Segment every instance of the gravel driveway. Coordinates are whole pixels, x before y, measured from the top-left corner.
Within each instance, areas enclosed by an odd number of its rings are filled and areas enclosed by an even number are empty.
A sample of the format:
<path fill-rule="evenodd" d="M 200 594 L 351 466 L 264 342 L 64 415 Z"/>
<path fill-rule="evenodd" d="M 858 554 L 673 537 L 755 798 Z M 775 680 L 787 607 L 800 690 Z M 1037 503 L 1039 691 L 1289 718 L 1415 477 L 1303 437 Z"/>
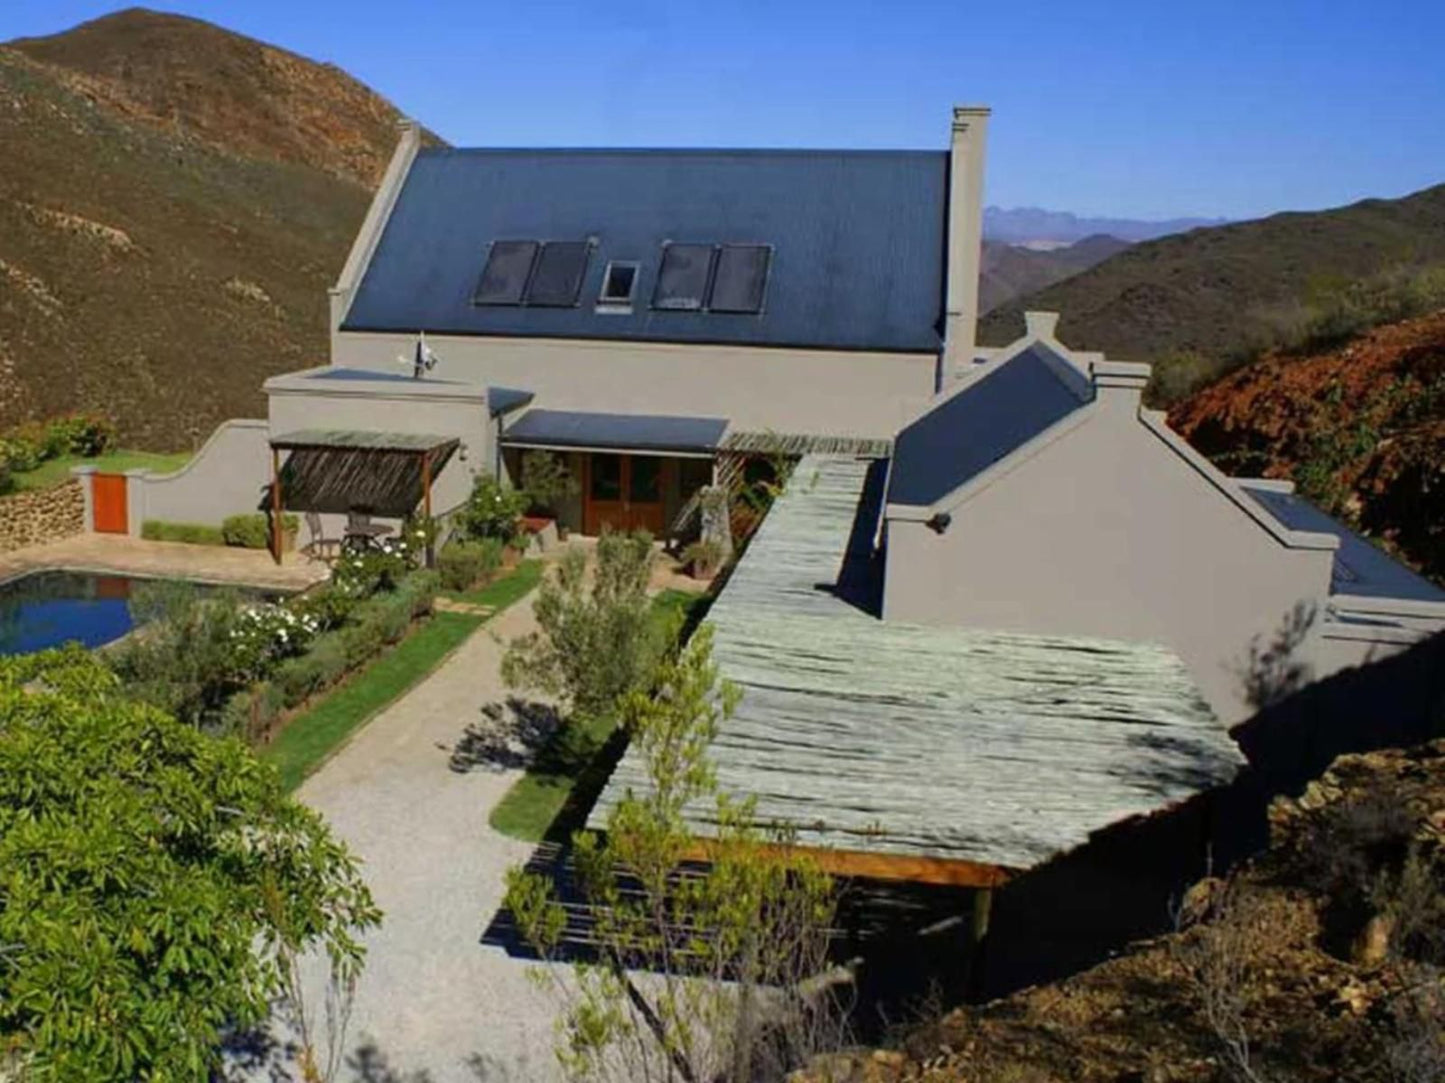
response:
<path fill-rule="evenodd" d="M 501 904 L 505 869 L 526 859 L 533 847 L 498 835 L 487 825 L 488 812 L 520 774 L 519 768 L 475 763 L 475 757 L 455 755 L 468 730 L 485 721 L 481 708 L 507 699 L 498 671 L 505 641 L 534 627 L 530 598 L 516 604 L 476 632 L 435 673 L 367 725 L 352 741 L 303 785 L 298 797 L 321 813 L 364 862 L 364 875 L 385 915 L 382 926 L 367 939 L 367 967 L 358 987 L 347 1042 L 349 1053 L 341 1080 L 389 1083 L 551 1079 L 559 1076 L 552 1052 L 553 1002 L 527 978 L 528 964 L 480 942 L 483 932 Z M 313 998 L 320 1014 L 320 988 Z"/>

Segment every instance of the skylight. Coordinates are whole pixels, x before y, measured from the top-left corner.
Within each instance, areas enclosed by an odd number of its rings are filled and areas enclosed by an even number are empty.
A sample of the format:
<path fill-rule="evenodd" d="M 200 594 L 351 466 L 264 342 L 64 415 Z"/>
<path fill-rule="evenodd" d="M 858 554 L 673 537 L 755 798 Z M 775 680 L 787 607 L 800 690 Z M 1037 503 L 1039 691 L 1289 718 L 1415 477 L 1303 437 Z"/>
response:
<path fill-rule="evenodd" d="M 516 305 L 521 303 L 539 246 L 537 241 L 500 240 L 493 243 L 473 296 L 473 303 L 479 305 Z"/>
<path fill-rule="evenodd" d="M 619 306 L 632 304 L 637 284 L 639 267 L 636 262 L 611 261 L 606 267 L 598 304 Z"/>
<path fill-rule="evenodd" d="M 577 303 L 581 285 L 591 253 L 591 245 L 587 242 L 569 242 L 545 242 L 536 264 L 526 296 L 526 304 L 547 307 L 570 307 Z"/>
<path fill-rule="evenodd" d="M 723 245 L 717 257 L 716 272 L 708 307 L 711 311 L 729 313 L 757 313 L 761 311 L 772 248 L 764 245 Z"/>
<path fill-rule="evenodd" d="M 703 308 L 710 282 L 715 249 L 712 245 L 690 244 L 668 244 L 664 246 L 653 301 L 653 308 L 675 310 L 699 310 Z"/>

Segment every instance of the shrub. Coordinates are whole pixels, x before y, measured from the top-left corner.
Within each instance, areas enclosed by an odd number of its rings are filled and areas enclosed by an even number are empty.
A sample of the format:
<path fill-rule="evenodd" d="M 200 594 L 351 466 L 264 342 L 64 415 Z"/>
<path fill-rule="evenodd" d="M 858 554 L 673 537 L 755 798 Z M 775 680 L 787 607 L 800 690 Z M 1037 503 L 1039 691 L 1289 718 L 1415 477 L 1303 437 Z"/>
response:
<path fill-rule="evenodd" d="M 520 519 L 529 502 L 527 494 L 503 485 L 499 480 L 490 474 L 483 473 L 476 476 L 471 493 L 466 503 L 456 514 L 456 520 L 464 535 L 473 539 L 498 538 L 505 542 L 515 539 L 520 534 Z"/>
<path fill-rule="evenodd" d="M 68 454 L 89 457 L 98 456 L 114 445 L 116 432 L 114 424 L 108 419 L 97 415 L 82 413 L 74 413 L 51 420 L 46 427 L 45 446 L 51 449 L 50 457 Z"/>
<path fill-rule="evenodd" d="M 720 569 L 726 557 L 725 549 L 722 543 L 716 539 L 710 538 L 694 541 L 685 548 L 681 555 L 683 561 L 692 566 L 695 575 L 702 578 L 711 577 Z"/>
<path fill-rule="evenodd" d="M 538 690 L 560 697 L 567 708 L 586 718 L 613 711 L 620 697 L 649 682 L 665 640 L 650 619 L 646 590 L 652 563 L 652 540 L 646 533 L 626 534 L 606 532 L 598 541 L 596 575 L 587 578 L 585 551 L 573 545 L 563 556 L 556 579 L 543 580 L 534 607 L 540 630 L 512 641 L 503 659 L 502 674 L 509 687 Z"/>
<path fill-rule="evenodd" d="M 3 446 L 0 446 L 0 495 L 4 495 L 12 490 L 14 486 L 14 480 L 11 466 L 9 460 L 5 455 Z"/>
<path fill-rule="evenodd" d="M 545 450 L 529 450 L 524 453 L 521 460 L 522 490 L 529 500 L 529 510 L 535 510 L 556 516 L 556 503 L 564 498 L 575 495 L 579 490 L 579 484 L 567 468 L 561 456 Z"/>
<path fill-rule="evenodd" d="M 249 513 L 229 516 L 222 521 L 221 532 L 225 543 L 230 546 L 258 549 L 268 548 L 270 540 L 270 526 L 268 517 L 261 513 Z"/>
<path fill-rule="evenodd" d="M 221 1070 L 222 1037 L 232 1027 L 244 1032 L 269 1020 L 297 956 L 310 951 L 330 962 L 332 988 L 352 988 L 363 960 L 360 937 L 381 918 L 351 854 L 317 814 L 285 796 L 277 772 L 261 765 L 239 741 L 212 739 L 149 707 L 129 702 L 99 658 L 73 649 L 0 660 L 0 868 L 5 872 L 4 963 L 0 971 L 0 1067 L 13 1055 L 24 1057 L 24 1078 L 55 1080 L 204 1080 Z M 299 1061 L 314 1064 L 314 1047 L 303 1037 Z M 300 1014 L 298 993 L 281 1010 Z"/>
<path fill-rule="evenodd" d="M 203 524 L 170 522 L 157 520 L 145 520 L 142 524 L 141 536 L 148 540 L 176 542 L 201 545 L 218 546 L 226 544 L 221 528 Z"/>
<path fill-rule="evenodd" d="M 476 541 L 453 541 L 443 548 L 437 559 L 437 568 L 442 586 L 450 590 L 463 591 L 489 579 L 502 564 L 503 544 L 498 538 L 487 538 Z"/>
<path fill-rule="evenodd" d="M 17 434 L 12 434 L 0 440 L 0 456 L 6 459 L 15 473 L 24 473 L 36 469 L 43 460 L 42 449 L 38 444 Z"/>

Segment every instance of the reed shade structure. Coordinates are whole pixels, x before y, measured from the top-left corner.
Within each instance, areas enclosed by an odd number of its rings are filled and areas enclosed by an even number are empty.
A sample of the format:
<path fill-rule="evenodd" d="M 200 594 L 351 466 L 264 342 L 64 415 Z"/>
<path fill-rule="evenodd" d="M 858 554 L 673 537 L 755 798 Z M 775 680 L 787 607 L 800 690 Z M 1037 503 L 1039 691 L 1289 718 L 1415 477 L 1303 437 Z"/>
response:
<path fill-rule="evenodd" d="M 432 483 L 459 447 L 459 438 L 436 435 L 345 430 L 306 430 L 272 438 L 273 470 L 273 529 L 276 534 L 274 554 L 280 560 L 279 525 L 282 511 L 310 511 L 343 514 L 360 507 L 385 518 L 405 518 L 419 509 L 429 518 Z M 282 452 L 290 453 L 283 466 Z"/>
<path fill-rule="evenodd" d="M 737 797 L 754 796 L 759 821 L 791 827 L 798 842 L 835 874 L 990 889 L 1021 871 L 1083 844 L 1092 833 L 1120 820 L 1159 811 L 1233 778 L 1244 760 L 1176 655 L 1157 645 L 1072 636 L 1032 635 L 971 628 L 928 627 L 878 620 L 857 584 L 867 581 L 884 463 L 811 455 L 803 458 L 707 617 L 715 627 L 714 654 L 723 676 L 742 688 L 742 702 L 712 743 L 710 754 L 721 788 Z M 648 784 L 639 755 L 626 752 L 591 815 L 591 825 L 603 829 L 608 812 L 628 790 L 643 792 Z M 686 811 L 691 826 L 702 838 L 716 830 L 716 808 L 701 804 Z"/>

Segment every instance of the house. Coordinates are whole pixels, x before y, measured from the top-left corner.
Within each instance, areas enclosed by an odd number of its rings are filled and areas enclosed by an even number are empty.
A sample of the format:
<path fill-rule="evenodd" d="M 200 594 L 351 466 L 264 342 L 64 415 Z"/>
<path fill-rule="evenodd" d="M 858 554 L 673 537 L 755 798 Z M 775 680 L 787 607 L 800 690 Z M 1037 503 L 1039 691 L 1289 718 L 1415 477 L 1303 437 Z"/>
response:
<path fill-rule="evenodd" d="M 1032 312 L 1024 338 L 984 360 L 898 432 L 888 477 L 880 543 L 885 553 L 881 608 L 884 620 L 1166 643 L 1187 663 L 1217 714 L 1232 724 L 1300 683 L 1383 656 L 1445 626 L 1445 593 L 1301 499 L 1287 482 L 1226 477 L 1140 402 L 1150 367 L 1069 350 L 1054 337 L 1056 315 Z"/>

